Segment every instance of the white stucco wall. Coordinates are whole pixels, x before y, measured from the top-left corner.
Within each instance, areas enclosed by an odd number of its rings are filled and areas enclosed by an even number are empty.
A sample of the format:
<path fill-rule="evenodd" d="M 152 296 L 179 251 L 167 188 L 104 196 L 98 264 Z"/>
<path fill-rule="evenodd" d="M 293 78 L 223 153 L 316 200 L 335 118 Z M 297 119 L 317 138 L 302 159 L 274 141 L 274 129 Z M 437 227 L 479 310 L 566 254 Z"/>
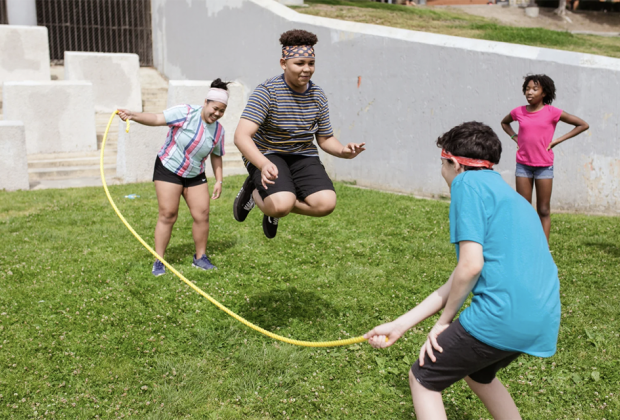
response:
<path fill-rule="evenodd" d="M 190 80 L 170 80 L 168 89 L 167 108 L 180 104 L 203 105 L 212 81 Z M 229 99 L 225 113 L 220 122 L 224 128 L 225 132 L 225 140 L 227 149 L 231 147 L 235 149 L 234 142 L 234 134 L 242 112 L 247 102 L 247 90 L 241 83 L 233 82 L 228 85 Z"/>
<path fill-rule="evenodd" d="M 128 133 L 126 131 L 126 123 L 119 120 L 118 132 L 117 159 L 117 177 L 122 179 L 124 183 L 148 182 L 152 180 L 154 166 L 156 157 L 159 150 L 165 141 L 168 130 L 167 126 L 154 127 L 146 126 L 133 122 L 130 125 L 130 129 Z"/>
<path fill-rule="evenodd" d="M 0 84 L 4 82 L 12 81 L 40 80 L 45 81 L 50 80 L 50 59 L 47 28 L 34 26 L 0 25 Z"/>
<path fill-rule="evenodd" d="M 461 122 L 475 120 L 489 124 L 502 139 L 504 149 L 501 162 L 496 169 L 513 186 L 516 146 L 501 130 L 500 121 L 512 108 L 526 104 L 520 89 L 524 74 L 545 72 L 555 80 L 557 88 L 556 106 L 584 119 L 591 125 L 589 131 L 557 147 L 552 208 L 620 214 L 620 135 L 618 125 L 620 113 L 620 59 L 510 44 L 462 38 L 303 15 L 272 0 L 224 0 L 194 1 L 152 0 L 154 57 L 157 68 L 170 79 L 200 79 L 205 72 L 243 83 L 250 91 L 260 82 L 281 73 L 279 35 L 286 30 L 297 28 L 313 31 L 318 37 L 316 71 L 312 79 L 324 89 L 329 100 L 332 125 L 341 143 L 366 141 L 368 150 L 353 161 L 323 156 L 327 171 L 337 180 L 354 180 L 360 185 L 430 196 L 449 193 L 440 175 L 439 152 L 434 142 L 439 135 Z M 198 50 L 186 39 L 218 39 Z M 567 132 L 571 127 L 559 123 L 556 136 Z"/>
<path fill-rule="evenodd" d="M 93 102 L 92 85 L 88 82 L 51 81 L 45 82 L 8 82 L 3 84 L 3 107 L 4 119 L 24 121 L 26 137 L 26 149 L 28 154 L 92 151 L 97 150 L 97 143 L 95 127 L 95 114 Z"/>
<path fill-rule="evenodd" d="M 37 25 L 37 21 L 36 0 L 5 0 L 6 7 L 6 11 L 8 19 L 8 23 L 11 25 L 30 25 L 35 26 Z"/>
<path fill-rule="evenodd" d="M 24 125 L 21 121 L 0 121 L 0 149 L 3 150 L 3 158 L 0 162 L 0 190 L 12 191 L 22 189 L 26 190 L 29 189 L 27 156 L 26 153 L 25 130 Z"/>
<path fill-rule="evenodd" d="M 65 51 L 64 56 L 64 74 L 65 80 L 85 80 L 91 82 L 93 86 L 95 109 L 99 112 L 112 112 L 118 108 L 129 109 L 135 111 L 142 111 L 141 87 L 139 75 L 139 58 L 138 54 L 118 53 L 103 53 L 75 52 Z"/>

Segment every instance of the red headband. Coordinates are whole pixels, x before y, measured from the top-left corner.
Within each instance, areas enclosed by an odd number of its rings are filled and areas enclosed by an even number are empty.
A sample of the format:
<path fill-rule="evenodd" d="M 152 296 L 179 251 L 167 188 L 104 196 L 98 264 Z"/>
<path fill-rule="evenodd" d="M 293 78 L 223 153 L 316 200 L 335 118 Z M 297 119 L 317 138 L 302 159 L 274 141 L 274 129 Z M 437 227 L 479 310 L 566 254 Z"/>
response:
<path fill-rule="evenodd" d="M 481 167 L 491 169 L 494 165 L 492 162 L 485 160 L 468 158 L 466 157 L 455 156 L 448 152 L 442 149 L 441 158 L 446 159 L 453 159 L 462 165 L 474 167 Z"/>

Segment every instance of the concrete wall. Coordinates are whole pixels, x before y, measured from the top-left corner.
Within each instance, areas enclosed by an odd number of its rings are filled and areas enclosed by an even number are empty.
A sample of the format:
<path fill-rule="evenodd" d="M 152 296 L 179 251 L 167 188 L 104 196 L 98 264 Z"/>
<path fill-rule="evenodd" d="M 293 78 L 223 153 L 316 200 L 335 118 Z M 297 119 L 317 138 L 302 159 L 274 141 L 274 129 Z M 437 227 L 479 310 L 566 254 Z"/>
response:
<path fill-rule="evenodd" d="M 9 24 L 14 25 L 28 25 L 37 26 L 37 21 L 36 0 L 6 0 L 6 10 Z"/>
<path fill-rule="evenodd" d="M 281 73 L 279 35 L 289 29 L 302 28 L 318 35 L 316 72 L 312 79 L 324 89 L 330 102 L 332 124 L 341 143 L 366 141 L 368 151 L 350 162 L 326 156 L 324 162 L 331 175 L 337 180 L 354 180 L 360 185 L 430 196 L 448 194 L 448 189 L 440 175 L 439 151 L 433 142 L 439 135 L 463 121 L 477 120 L 492 125 L 504 143 L 503 159 L 496 169 L 513 186 L 516 146 L 501 130 L 500 121 L 512 108 L 526 104 L 520 89 L 524 74 L 545 73 L 554 78 L 558 90 L 555 105 L 586 120 L 591 126 L 590 131 L 556 147 L 556 175 L 552 205 L 554 209 L 561 209 L 620 214 L 620 147 L 618 121 L 620 113 L 620 60 L 599 56 L 411 31 L 302 15 L 272 0 L 219 0 L 178 2 L 171 0 L 152 0 L 154 57 L 157 68 L 170 79 L 201 79 L 205 71 L 223 78 L 237 80 L 250 88 L 270 77 Z M 186 39 L 216 39 L 197 54 L 195 46 Z M 564 134 L 570 127 L 560 123 L 555 135 Z"/>
<path fill-rule="evenodd" d="M 154 165 L 157 153 L 164 143 L 168 130 L 168 126 L 158 127 L 151 127 L 132 122 L 128 133 L 126 133 L 126 123 L 119 120 L 118 132 L 117 159 L 117 177 L 121 179 L 125 183 L 146 182 L 152 180 Z"/>
<path fill-rule="evenodd" d="M 0 162 L 0 190 L 12 191 L 22 189 L 26 190 L 29 189 L 28 172 L 28 165 L 26 155 L 25 131 L 24 124 L 20 121 L 0 121 L 0 149 L 3 150 L 3 158 Z"/>
<path fill-rule="evenodd" d="M 88 82 L 48 81 L 50 82 L 6 82 L 3 87 L 3 111 L 5 120 L 20 120 L 24 122 L 26 137 L 26 149 L 28 154 L 92 151 L 97 150 L 97 142 L 95 128 L 95 115 L 93 102 L 92 85 Z"/>
<path fill-rule="evenodd" d="M 64 62 L 65 80 L 83 80 L 90 81 L 93 85 L 95 108 L 97 112 L 112 112 L 118 108 L 129 109 L 135 111 L 142 111 L 141 88 L 139 74 L 139 58 L 138 54 L 72 52 L 66 51 L 64 55 Z"/>
<path fill-rule="evenodd" d="M 44 80 L 50 80 L 50 59 L 47 28 L 43 27 L 0 25 L 0 84 L 9 81 Z"/>
<path fill-rule="evenodd" d="M 170 80 L 169 83 L 167 105 L 168 108 L 181 104 L 203 105 L 212 81 L 188 80 Z M 229 96 L 229 100 L 225 114 L 220 120 L 225 130 L 225 139 L 227 147 L 234 147 L 234 133 L 246 103 L 248 93 L 244 86 L 236 81 L 228 85 Z"/>

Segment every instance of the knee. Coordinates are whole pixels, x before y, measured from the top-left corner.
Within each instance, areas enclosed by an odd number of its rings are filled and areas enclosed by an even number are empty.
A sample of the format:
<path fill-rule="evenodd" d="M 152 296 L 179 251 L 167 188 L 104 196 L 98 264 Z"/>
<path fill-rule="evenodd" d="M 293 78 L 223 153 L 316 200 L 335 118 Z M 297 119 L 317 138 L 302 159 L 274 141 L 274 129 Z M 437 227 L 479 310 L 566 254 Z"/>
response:
<path fill-rule="evenodd" d="M 293 207 L 295 202 L 294 200 L 271 199 L 269 197 L 264 200 L 265 206 L 264 213 L 269 216 L 277 218 L 285 217 L 289 214 Z"/>
<path fill-rule="evenodd" d="M 268 216 L 270 216 L 276 218 L 281 218 L 286 216 L 290 213 L 291 209 L 287 207 L 283 206 L 275 206 L 270 209 Z"/>
<path fill-rule="evenodd" d="M 336 201 L 335 199 L 333 200 L 329 200 L 320 204 L 318 209 L 317 209 L 320 214 L 324 216 L 326 216 L 330 214 L 335 210 L 336 205 Z"/>
<path fill-rule="evenodd" d="M 160 210 L 159 213 L 159 222 L 166 224 L 174 224 L 176 221 L 178 216 L 178 212 L 165 210 Z"/>
<path fill-rule="evenodd" d="M 195 223 L 199 223 L 203 224 L 205 223 L 209 223 L 209 211 L 208 209 L 206 210 L 192 213 L 192 217 Z"/>
<path fill-rule="evenodd" d="M 547 218 L 550 217 L 550 206 L 548 205 L 538 205 L 537 208 L 537 210 L 539 217 L 543 218 Z"/>

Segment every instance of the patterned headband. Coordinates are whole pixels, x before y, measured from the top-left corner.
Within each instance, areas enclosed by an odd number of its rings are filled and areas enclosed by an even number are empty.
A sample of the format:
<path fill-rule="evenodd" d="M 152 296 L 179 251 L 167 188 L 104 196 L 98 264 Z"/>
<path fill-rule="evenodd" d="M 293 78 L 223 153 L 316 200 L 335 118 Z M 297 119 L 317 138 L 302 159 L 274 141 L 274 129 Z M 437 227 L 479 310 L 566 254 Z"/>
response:
<path fill-rule="evenodd" d="M 491 169 L 494 165 L 492 162 L 485 160 L 468 158 L 466 157 L 455 156 L 448 152 L 442 149 L 441 158 L 446 159 L 453 159 L 462 165 L 474 167 L 479 167 Z"/>
<path fill-rule="evenodd" d="M 315 58 L 315 52 L 313 46 L 309 45 L 299 45 L 295 46 L 282 46 L 282 58 L 286 60 L 294 58 Z"/>

